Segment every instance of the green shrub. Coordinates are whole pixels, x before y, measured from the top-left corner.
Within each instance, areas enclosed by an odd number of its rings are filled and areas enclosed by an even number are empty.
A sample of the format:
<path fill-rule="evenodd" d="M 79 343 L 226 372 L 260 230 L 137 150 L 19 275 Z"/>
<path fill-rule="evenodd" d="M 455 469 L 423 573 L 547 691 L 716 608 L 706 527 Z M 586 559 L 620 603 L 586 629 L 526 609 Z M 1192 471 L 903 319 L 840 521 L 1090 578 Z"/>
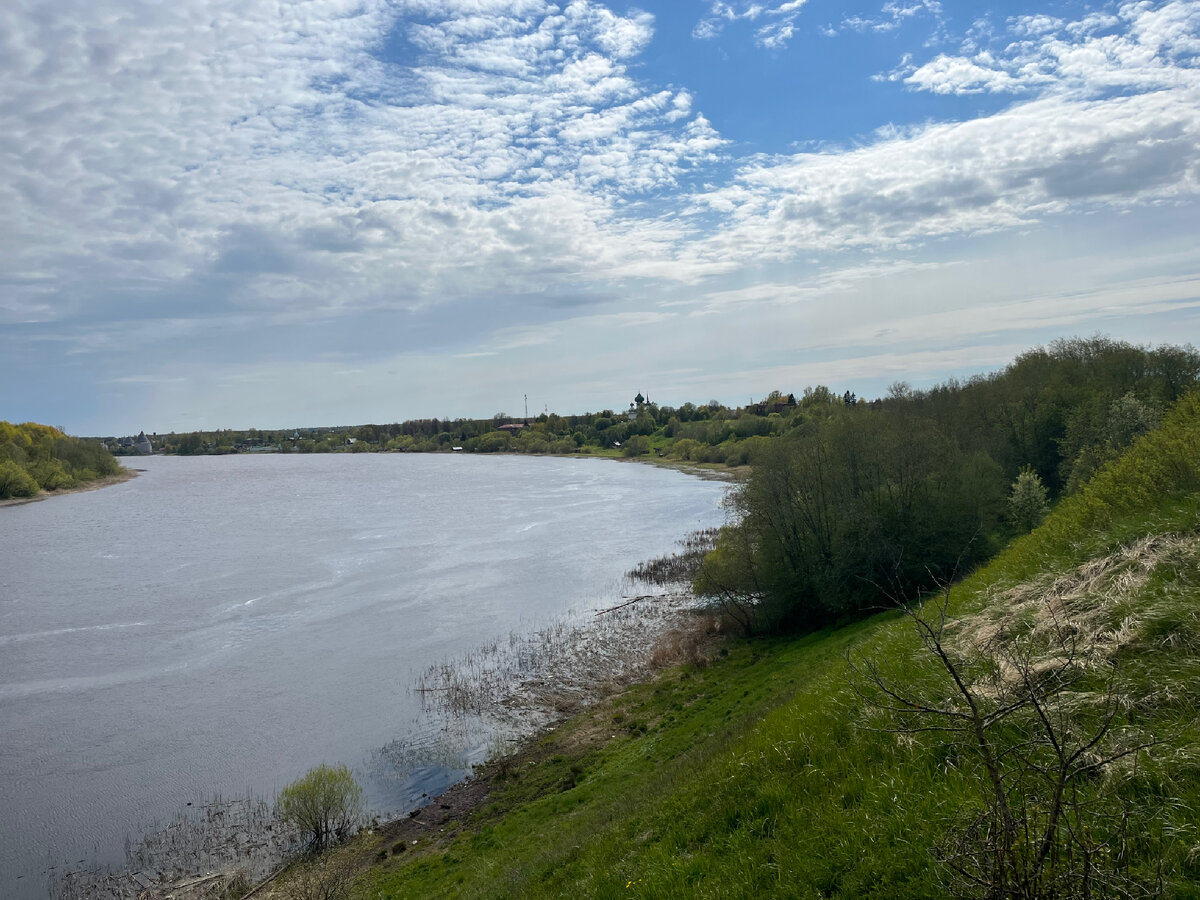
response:
<path fill-rule="evenodd" d="M 66 470 L 62 462 L 58 459 L 50 459 L 36 461 L 28 467 L 29 474 L 33 477 L 43 490 L 51 491 L 69 488 L 75 484 L 75 479 Z"/>
<path fill-rule="evenodd" d="M 293 828 L 306 838 L 311 849 L 320 850 L 329 843 L 346 838 L 359 823 L 363 815 L 364 801 L 363 791 L 346 765 L 330 766 L 322 764 L 310 770 L 306 774 L 283 789 L 277 803 L 277 815 L 284 824 Z"/>
<path fill-rule="evenodd" d="M 35 496 L 39 491 L 39 486 L 36 480 L 21 466 L 10 460 L 0 460 L 0 499 L 27 497 Z"/>

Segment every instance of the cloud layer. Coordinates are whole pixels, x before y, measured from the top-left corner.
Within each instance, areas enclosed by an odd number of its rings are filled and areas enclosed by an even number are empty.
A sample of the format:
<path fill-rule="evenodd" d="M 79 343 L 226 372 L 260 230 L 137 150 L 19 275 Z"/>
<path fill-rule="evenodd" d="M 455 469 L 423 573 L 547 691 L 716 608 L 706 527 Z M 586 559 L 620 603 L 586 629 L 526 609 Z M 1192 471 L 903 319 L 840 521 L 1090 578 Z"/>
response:
<path fill-rule="evenodd" d="M 594 0 L 313 0 L 305 2 L 65 0 L 49 7 L 21 1 L 0 9 L 0 352 L 21 365 L 93 360 L 98 383 L 130 385 L 130 354 L 136 354 L 151 383 L 179 366 L 201 381 L 205 361 L 336 356 L 382 365 L 387 353 L 444 352 L 447 359 L 486 360 L 556 343 L 581 349 L 598 329 L 621 334 L 681 334 L 734 308 L 768 317 L 779 306 L 823 302 L 869 275 L 944 269 L 933 248 L 1100 214 L 1156 217 L 1195 204 L 1200 183 L 1200 3 L 1185 0 L 1106 7 L 1071 21 L 1028 13 L 976 24 L 952 40 L 936 0 L 891 2 L 828 27 L 808 20 L 805 2 L 711 2 L 688 28 L 697 42 L 747 39 L 775 54 L 788 53 L 800 29 L 839 35 L 888 34 L 919 20 L 935 31 L 902 59 L 882 60 L 873 89 L 942 98 L 1001 97 L 1000 111 L 934 120 L 887 122 L 854 144 L 772 156 L 748 156 L 708 118 L 688 85 L 657 77 L 649 65 L 664 12 L 616 11 Z"/>

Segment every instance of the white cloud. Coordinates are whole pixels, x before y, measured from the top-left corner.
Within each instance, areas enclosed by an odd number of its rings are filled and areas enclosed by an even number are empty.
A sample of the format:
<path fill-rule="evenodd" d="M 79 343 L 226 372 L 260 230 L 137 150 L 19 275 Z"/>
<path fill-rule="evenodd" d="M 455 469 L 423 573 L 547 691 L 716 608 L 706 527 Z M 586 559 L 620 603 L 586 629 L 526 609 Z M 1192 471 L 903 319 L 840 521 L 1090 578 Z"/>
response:
<path fill-rule="evenodd" d="M 902 66 L 888 76 L 891 80 L 902 80 L 913 88 L 943 94 L 990 92 L 1030 92 L 1052 87 L 1057 91 L 1091 95 L 1116 90 L 1155 90 L 1195 83 L 1195 70 L 1200 49 L 1200 7 L 1192 0 L 1172 0 L 1157 7 L 1141 2 L 1122 5 L 1117 15 L 1091 14 L 1073 23 L 1044 15 L 1022 16 L 1009 20 L 1006 33 L 998 37 L 987 28 L 975 28 L 964 55 L 940 55 L 923 66 Z M 980 46 L 980 39 L 989 39 L 990 46 Z"/>
<path fill-rule="evenodd" d="M 939 0 L 911 0 L 911 2 L 899 2 L 888 0 L 881 9 L 879 14 L 871 16 L 853 15 L 843 17 L 839 27 L 851 31 L 884 33 L 896 30 L 908 20 L 921 16 L 931 17 L 936 22 L 940 22 L 942 15 L 942 6 Z M 825 33 L 829 36 L 837 35 L 839 29 L 826 25 Z"/>
<path fill-rule="evenodd" d="M 1041 14 L 1014 17 L 1010 22 L 1010 29 L 1014 35 L 1023 36 L 1035 36 L 1054 32 L 1063 28 L 1065 23 L 1062 19 Z"/>
<path fill-rule="evenodd" d="M 969 59 L 944 55 L 940 55 L 933 60 L 914 69 L 903 78 L 905 84 L 939 94 L 958 94 L 984 92 L 1000 93 L 1026 89 L 1030 86 L 1029 80 L 1019 80 L 1007 72 L 979 64 Z M 1051 80 L 1047 77 L 1041 83 Z"/>
<path fill-rule="evenodd" d="M 642 61 L 655 27 L 652 17 L 581 0 L 315 0 L 290 4 L 197 0 L 155 6 L 63 0 L 41 15 L 13 3 L 0 9 L 0 362 L 0 382 L 35 352 L 93 367 L 96 379 L 141 375 L 130 364 L 199 379 L 187 403 L 208 405 L 210 354 L 244 367 L 285 392 L 291 382 L 268 374 L 272 366 L 308 366 L 307 390 L 333 371 L 362 370 L 353 381 L 385 377 L 381 359 L 402 359 L 407 378 L 422 364 L 450 377 L 456 355 L 485 383 L 497 359 L 546 355 L 530 372 L 573 371 L 583 347 L 607 340 L 612 348 L 580 377 L 595 379 L 656 352 L 661 328 L 708 359 L 743 341 L 745 357 L 721 363 L 728 372 L 753 372 L 802 344 L 797 333 L 828 335 L 865 347 L 881 327 L 906 340 L 923 328 L 943 339 L 972 325 L 969 307 L 928 311 L 918 323 L 870 298 L 903 283 L 953 285 L 958 262 L 923 259 L 951 242 L 1039 229 L 1047 222 L 1132 219 L 1193 207 L 1200 190 L 1200 2 L 1128 5 L 1068 22 L 1041 16 L 975 24 L 957 52 L 918 48 L 890 77 L 907 88 L 942 95 L 994 93 L 1010 106 L 963 121 L 885 125 L 855 146 L 737 159 L 685 85 L 647 83 Z M 797 32 L 802 2 L 709 3 L 711 28 L 737 23 L 763 46 L 781 47 Z M 1095 320 L 1096 303 L 1073 303 L 1066 287 L 1033 308 L 1002 298 L 987 309 L 1014 332 Z M 940 16 L 938 4 L 914 0 L 883 5 L 877 25 Z M 1158 290 L 1182 310 L 1182 278 L 1168 286 L 1137 285 L 1126 312 Z M 868 317 L 874 331 L 837 328 L 836 316 Z"/>
<path fill-rule="evenodd" d="M 727 227 L 690 245 L 688 250 L 711 263 L 748 264 L 750 260 L 791 259 L 802 253 L 857 248 L 909 247 L 943 236 L 986 233 L 1031 225 L 1053 215 L 1193 199 L 1200 193 L 1200 68 L 1193 67 L 1185 52 L 1200 27 L 1200 5 L 1177 1 L 1155 9 L 1142 5 L 1121 8 L 1125 33 L 1044 43 L 1043 64 L 1010 66 L 982 51 L 972 59 L 939 55 L 925 64 L 908 63 L 905 79 L 909 85 L 941 93 L 973 90 L 1018 91 L 1034 97 L 998 113 L 961 122 L 882 130 L 872 144 L 753 161 L 742 165 L 733 183 L 693 196 L 694 208 L 724 215 Z M 1121 88 L 1111 97 L 1101 89 Z"/>
<path fill-rule="evenodd" d="M 674 185 L 679 167 L 713 158 L 723 143 L 683 91 L 649 90 L 628 73 L 623 61 L 644 49 L 653 32 L 653 17 L 637 11 L 623 17 L 594 2 L 575 0 L 563 8 L 537 0 L 458 0 L 454 2 L 326 0 L 292 4 L 185 1 L 157 7 L 63 2 L 46 15 L 11 6 L 0 14 L 0 70 L 5 96 L 0 117 L 0 264 L 14 287 L 4 307 L 17 317 L 58 318 L 102 302 L 118 309 L 138 295 L 148 303 L 185 306 L 216 289 L 222 305 L 293 312 L 393 305 L 408 307 L 486 291 L 532 290 L 548 271 L 571 269 L 601 278 L 660 246 L 661 226 L 642 238 L 638 222 L 619 215 L 618 200 Z M 390 31 L 401 41 L 393 52 L 383 46 Z"/>
<path fill-rule="evenodd" d="M 767 3 L 744 0 L 740 2 L 727 2 L 723 0 L 712 0 L 709 5 L 708 13 L 696 23 L 692 32 L 693 37 L 700 40 L 710 40 L 720 36 L 727 24 L 743 21 L 752 23 L 761 19 L 765 22 L 754 30 L 755 44 L 768 49 L 782 49 L 795 33 L 795 24 L 807 0 L 788 0 L 782 3 L 775 2 Z"/>

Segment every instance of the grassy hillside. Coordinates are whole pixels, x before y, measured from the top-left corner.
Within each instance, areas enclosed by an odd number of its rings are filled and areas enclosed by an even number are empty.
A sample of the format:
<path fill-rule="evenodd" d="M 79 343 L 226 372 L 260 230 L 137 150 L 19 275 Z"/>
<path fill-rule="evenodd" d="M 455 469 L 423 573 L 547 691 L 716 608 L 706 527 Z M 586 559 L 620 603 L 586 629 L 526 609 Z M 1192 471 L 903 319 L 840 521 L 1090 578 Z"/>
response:
<path fill-rule="evenodd" d="M 354 888 L 360 897 L 911 897 L 988 895 L 970 879 L 1003 857 L 1034 879 L 1008 883 L 1007 896 L 1200 896 L 1200 755 L 1194 718 L 1200 689 L 1200 395 L 1193 393 L 1078 495 L 1065 499 L 1041 527 L 912 617 L 892 610 L 842 630 L 733 643 L 707 666 L 686 666 L 604 703 L 549 735 L 526 753 L 492 767 L 490 800 L 464 821 L 364 838 L 344 853 L 375 862 Z M 970 728 L 971 703 L 985 719 L 983 741 Z M 960 691 L 933 649 L 944 653 L 967 688 Z M 988 774 L 987 752 L 997 760 L 1001 792 Z M 1007 819 L 995 814 L 1002 793 Z"/>

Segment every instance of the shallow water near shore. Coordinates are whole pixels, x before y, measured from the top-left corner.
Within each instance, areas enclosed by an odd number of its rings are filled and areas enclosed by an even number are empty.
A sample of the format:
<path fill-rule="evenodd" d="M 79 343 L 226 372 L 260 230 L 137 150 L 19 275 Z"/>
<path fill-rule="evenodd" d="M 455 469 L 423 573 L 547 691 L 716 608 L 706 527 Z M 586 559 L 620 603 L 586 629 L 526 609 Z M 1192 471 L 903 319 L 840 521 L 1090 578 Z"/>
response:
<path fill-rule="evenodd" d="M 124 863 L 126 842 L 217 796 L 269 796 L 317 762 L 346 762 L 365 783 L 374 810 L 395 812 L 442 788 L 488 740 L 486 734 L 468 734 L 456 744 L 423 716 L 412 686 L 427 667 L 566 616 L 583 617 L 621 601 L 624 572 L 644 558 L 666 553 L 689 531 L 720 523 L 724 485 L 653 467 L 586 459 L 351 454 L 331 456 L 251 456 L 138 459 L 141 477 L 122 484 L 0 511 L 0 817 L 0 897 L 45 897 L 47 874 L 75 865 Z"/>

